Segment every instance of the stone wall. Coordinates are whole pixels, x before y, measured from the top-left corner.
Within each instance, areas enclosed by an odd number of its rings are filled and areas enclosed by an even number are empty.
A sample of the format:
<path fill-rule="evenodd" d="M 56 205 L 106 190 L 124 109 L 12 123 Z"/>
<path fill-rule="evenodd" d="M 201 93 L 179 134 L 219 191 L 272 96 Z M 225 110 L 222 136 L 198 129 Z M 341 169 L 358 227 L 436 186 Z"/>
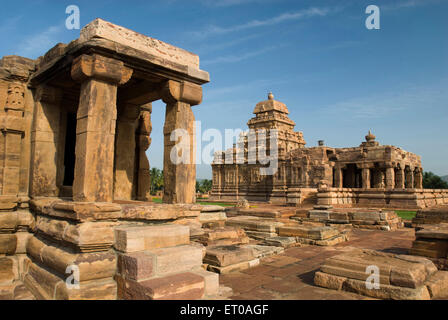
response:
<path fill-rule="evenodd" d="M 429 207 L 442 204 L 448 204 L 448 190 L 442 189 L 412 189 L 390 190 L 378 188 L 379 189 L 340 188 L 329 188 L 324 190 L 319 190 L 317 197 L 317 204 L 322 205 L 345 206 L 357 206 L 404 208 L 415 209 Z"/>

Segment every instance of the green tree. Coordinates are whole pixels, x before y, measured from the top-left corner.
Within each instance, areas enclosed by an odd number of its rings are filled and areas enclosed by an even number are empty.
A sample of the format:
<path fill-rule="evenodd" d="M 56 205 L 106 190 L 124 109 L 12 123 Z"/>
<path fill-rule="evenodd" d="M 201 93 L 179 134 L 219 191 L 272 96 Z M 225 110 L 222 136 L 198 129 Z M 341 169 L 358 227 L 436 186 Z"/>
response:
<path fill-rule="evenodd" d="M 448 183 L 443 180 L 440 176 L 438 176 L 431 172 L 424 172 L 423 177 L 423 188 L 430 189 L 448 189 Z"/>
<path fill-rule="evenodd" d="M 205 193 L 206 193 L 212 189 L 212 180 L 209 180 L 205 179 L 200 182 L 198 180 L 196 183 L 196 192 Z"/>
<path fill-rule="evenodd" d="M 151 168 L 150 172 L 151 180 L 151 187 L 150 191 L 152 195 L 155 195 L 157 192 L 158 191 L 162 190 L 164 186 L 164 180 L 163 171 L 157 168 Z"/>

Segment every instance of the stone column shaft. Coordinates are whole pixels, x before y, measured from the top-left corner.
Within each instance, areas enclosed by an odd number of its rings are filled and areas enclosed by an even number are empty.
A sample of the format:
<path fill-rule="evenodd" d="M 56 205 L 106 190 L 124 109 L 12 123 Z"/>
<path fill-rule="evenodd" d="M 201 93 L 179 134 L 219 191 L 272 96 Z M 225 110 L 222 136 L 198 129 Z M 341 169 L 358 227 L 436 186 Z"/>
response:
<path fill-rule="evenodd" d="M 199 104 L 202 100 L 202 87 L 189 83 L 182 83 L 169 80 L 166 84 L 163 94 L 163 100 L 166 104 L 166 111 L 164 131 L 164 192 L 163 203 L 195 203 L 196 171 L 196 163 L 195 158 L 196 148 L 196 144 L 194 123 L 195 119 L 191 106 Z M 177 133 L 178 141 L 171 141 L 175 133 Z M 177 158 L 176 162 L 172 161 Z"/>
<path fill-rule="evenodd" d="M 397 168 L 396 179 L 396 183 L 395 188 L 398 189 L 404 189 L 405 187 L 405 174 L 403 169 L 399 168 L 398 170 Z"/>
<path fill-rule="evenodd" d="M 118 85 L 123 84 L 129 80 L 132 74 L 132 70 L 126 68 L 122 62 L 97 55 L 83 55 L 74 60 L 72 67 L 72 77 L 77 81 L 81 82 L 81 91 L 79 105 L 77 113 L 75 177 L 73 187 L 73 197 L 74 201 L 97 202 L 109 202 L 113 201 L 114 157 L 114 151 L 115 131 L 117 115 L 116 102 Z"/>
<path fill-rule="evenodd" d="M 423 180 L 422 169 L 418 169 L 415 174 L 415 188 L 420 189 L 424 188 L 423 187 Z"/>
<path fill-rule="evenodd" d="M 386 169 L 385 186 L 387 188 L 394 188 L 395 186 L 395 172 L 393 167 L 387 167 Z"/>
<path fill-rule="evenodd" d="M 337 188 L 342 188 L 343 186 L 343 177 L 342 168 L 336 167 L 335 170 L 335 178 L 334 176 L 335 186 Z"/>
<path fill-rule="evenodd" d="M 136 179 L 135 175 L 136 157 L 136 137 L 135 137 L 138 124 L 137 119 L 139 115 L 139 106 L 128 104 L 123 104 L 120 109 L 120 113 L 117 122 L 115 148 L 116 149 L 115 156 L 114 189 L 114 199 L 119 200 L 129 200 L 134 199 L 135 195 L 136 187 L 134 183 Z"/>
<path fill-rule="evenodd" d="M 31 168 L 31 196 L 46 196 L 53 197 L 58 196 L 57 177 L 57 162 L 58 156 L 57 156 L 61 115 L 60 108 L 62 93 L 57 89 L 49 87 L 39 87 L 36 92 L 33 129 L 31 134 L 32 156 L 33 165 Z"/>
<path fill-rule="evenodd" d="M 150 135 L 152 131 L 151 115 L 152 109 L 152 104 L 147 104 L 149 105 L 142 106 L 140 114 L 138 134 L 138 176 L 137 195 L 137 199 L 141 201 L 151 201 L 151 197 L 150 190 L 151 186 L 150 165 L 149 161 L 147 157 L 146 152 L 150 146 L 151 142 Z"/>
<path fill-rule="evenodd" d="M 370 169 L 368 168 L 363 168 L 362 171 L 362 188 L 367 189 L 369 189 L 371 186 Z"/>

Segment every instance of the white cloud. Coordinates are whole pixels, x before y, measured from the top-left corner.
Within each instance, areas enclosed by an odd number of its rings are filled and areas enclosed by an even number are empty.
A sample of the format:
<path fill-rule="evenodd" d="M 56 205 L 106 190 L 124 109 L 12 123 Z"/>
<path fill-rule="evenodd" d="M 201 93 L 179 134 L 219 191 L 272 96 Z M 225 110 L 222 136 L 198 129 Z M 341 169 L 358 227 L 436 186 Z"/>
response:
<path fill-rule="evenodd" d="M 330 8 L 321 8 L 313 7 L 308 9 L 302 10 L 295 12 L 290 12 L 284 13 L 274 17 L 263 20 L 253 20 L 246 23 L 225 27 L 218 26 L 214 25 L 209 26 L 203 30 L 191 33 L 194 37 L 203 38 L 208 37 L 214 35 L 220 35 L 255 28 L 274 25 L 289 21 L 293 21 L 316 16 L 326 16 L 330 12 Z"/>
<path fill-rule="evenodd" d="M 201 3 L 208 6 L 219 7 L 227 7 L 231 6 L 244 5 L 252 3 L 262 3 L 271 2 L 275 0 L 201 0 Z"/>
<path fill-rule="evenodd" d="M 442 2 L 439 0 L 405 0 L 407 1 L 402 1 L 388 4 L 384 5 L 380 5 L 380 9 L 389 10 L 391 11 L 406 8 L 410 8 L 432 4 Z"/>
<path fill-rule="evenodd" d="M 64 30 L 64 23 L 59 25 L 51 26 L 43 31 L 29 36 L 22 41 L 18 46 L 18 53 L 19 55 L 31 58 L 36 58 L 41 55 L 45 54 L 47 51 L 58 43 Z"/>
<path fill-rule="evenodd" d="M 240 55 L 233 55 L 221 56 L 213 59 L 205 60 L 202 63 L 205 65 L 217 64 L 222 63 L 234 63 L 249 59 L 263 54 L 278 48 L 279 47 L 269 47 L 255 51 L 248 52 Z"/>
<path fill-rule="evenodd" d="M 413 110 L 421 112 L 422 108 L 436 112 L 447 108 L 448 94 L 445 89 L 444 85 L 438 84 L 431 87 L 409 87 L 396 93 L 382 93 L 376 94 L 366 97 L 359 97 L 335 103 L 322 109 L 324 113 L 328 112 L 332 114 L 343 114 L 348 118 L 358 119 L 373 118 L 381 118 L 402 113 L 403 112 L 409 113 Z M 440 83 L 446 84 L 446 80 Z"/>

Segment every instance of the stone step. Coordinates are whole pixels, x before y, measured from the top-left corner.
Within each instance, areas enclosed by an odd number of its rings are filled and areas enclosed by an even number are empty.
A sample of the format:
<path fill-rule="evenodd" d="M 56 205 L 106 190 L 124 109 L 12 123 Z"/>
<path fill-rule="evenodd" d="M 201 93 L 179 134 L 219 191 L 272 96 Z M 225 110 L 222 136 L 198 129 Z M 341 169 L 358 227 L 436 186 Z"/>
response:
<path fill-rule="evenodd" d="M 190 231 L 188 226 L 172 224 L 167 224 L 163 225 L 158 225 L 138 227 L 117 227 L 115 230 L 115 248 L 119 251 L 128 253 L 129 252 L 135 252 L 149 250 L 159 248 L 163 248 L 189 244 L 190 240 Z"/>
<path fill-rule="evenodd" d="M 246 270 L 250 268 L 258 266 L 260 264 L 260 260 L 257 258 L 255 259 L 241 262 L 222 267 L 220 266 L 208 265 L 208 270 L 209 270 L 216 273 L 223 274 L 229 274 L 229 273 L 241 271 Z"/>
<path fill-rule="evenodd" d="M 187 272 L 141 281 L 139 282 L 118 277 L 116 278 L 118 283 L 118 298 L 126 300 L 191 300 L 200 299 L 205 295 L 206 281 L 203 276 L 192 272 Z"/>
<path fill-rule="evenodd" d="M 276 233 L 276 229 L 281 226 L 283 226 L 283 223 L 275 221 L 274 219 L 270 219 L 262 218 L 247 216 L 240 216 L 236 217 L 232 217 L 227 220 L 226 225 L 231 226 L 239 227 L 244 229 L 247 231 L 254 231 L 263 232 Z"/>
<path fill-rule="evenodd" d="M 333 228 L 324 226 L 315 226 L 302 225 L 298 226 L 284 226 L 279 228 L 279 236 L 286 237 L 297 237 L 309 239 L 314 240 L 324 240 L 329 239 L 338 235 L 339 235 L 339 231 Z"/>
<path fill-rule="evenodd" d="M 204 258 L 204 263 L 209 264 L 215 266 L 223 267 L 242 262 L 251 260 L 255 259 L 254 254 L 252 249 L 239 246 L 235 245 L 231 245 L 227 246 L 217 246 L 207 247 L 206 254 Z"/>
<path fill-rule="evenodd" d="M 200 268 L 202 264 L 203 252 L 202 246 L 198 245 L 182 245 L 174 247 L 155 249 L 132 253 L 124 254 L 119 254 L 118 263 L 118 271 L 125 279 L 136 281 L 143 281 L 155 277 L 160 277 L 176 273 L 189 271 Z"/>

